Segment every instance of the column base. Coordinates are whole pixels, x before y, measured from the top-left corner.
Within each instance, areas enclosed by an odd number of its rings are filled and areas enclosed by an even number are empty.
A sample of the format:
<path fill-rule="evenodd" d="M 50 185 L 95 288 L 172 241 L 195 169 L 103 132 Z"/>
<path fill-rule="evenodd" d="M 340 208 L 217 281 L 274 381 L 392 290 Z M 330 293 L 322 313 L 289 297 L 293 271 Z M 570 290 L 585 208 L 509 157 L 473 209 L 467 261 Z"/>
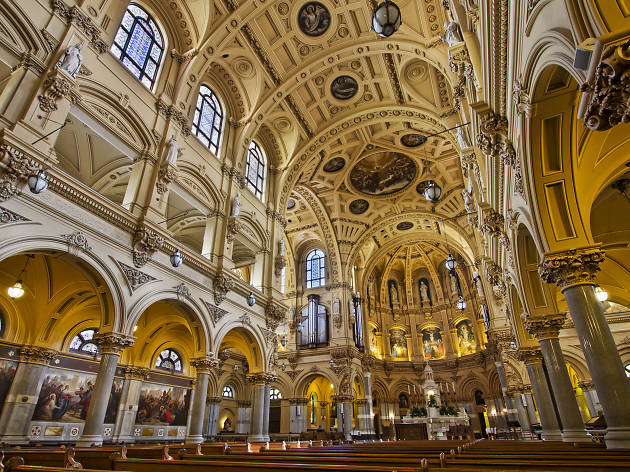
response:
<path fill-rule="evenodd" d="M 101 435 L 83 435 L 77 440 L 76 445 L 78 447 L 89 447 L 94 445 L 97 446 L 102 445 L 103 439 Z"/>
<path fill-rule="evenodd" d="M 559 430 L 553 430 L 549 431 L 543 431 L 541 435 L 544 441 L 561 441 L 562 439 L 562 432 Z"/>
<path fill-rule="evenodd" d="M 587 434 L 585 430 L 574 430 L 562 430 L 562 442 L 592 442 L 591 436 Z"/>
<path fill-rule="evenodd" d="M 185 440 L 186 444 L 198 444 L 204 442 L 204 437 L 201 435 L 195 435 L 191 436 L 187 436 Z"/>
<path fill-rule="evenodd" d="M 630 449 L 630 427 L 608 427 L 607 432 L 604 438 L 607 448 L 612 449 Z"/>
<path fill-rule="evenodd" d="M 248 436 L 247 438 L 247 442 L 254 443 L 266 442 L 270 440 L 269 436 L 259 435 L 254 435 L 252 436 Z"/>

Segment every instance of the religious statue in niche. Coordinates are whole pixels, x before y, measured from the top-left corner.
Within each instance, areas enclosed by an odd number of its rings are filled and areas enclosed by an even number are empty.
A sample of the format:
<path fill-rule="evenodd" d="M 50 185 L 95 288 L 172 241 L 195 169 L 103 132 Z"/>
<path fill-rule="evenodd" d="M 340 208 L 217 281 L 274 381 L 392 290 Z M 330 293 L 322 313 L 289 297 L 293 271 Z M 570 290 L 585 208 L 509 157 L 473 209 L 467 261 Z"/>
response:
<path fill-rule="evenodd" d="M 451 47 L 459 43 L 463 42 L 463 38 L 459 29 L 459 26 L 455 21 L 445 22 L 444 27 L 445 31 L 444 35 L 439 34 L 440 39 L 450 47 Z"/>
<path fill-rule="evenodd" d="M 81 53 L 83 45 L 79 43 L 68 47 L 56 65 L 56 68 L 69 76 L 73 79 L 75 79 L 81 67 L 83 60 Z"/>
<path fill-rule="evenodd" d="M 427 305 L 432 307 L 432 301 L 429 283 L 427 278 L 421 278 L 419 281 L 419 289 L 421 304 L 423 306 Z"/>
<path fill-rule="evenodd" d="M 376 356 L 380 356 L 380 350 L 378 346 L 378 340 L 377 329 L 373 328 L 369 330 L 369 341 L 370 351 L 372 355 Z"/>
<path fill-rule="evenodd" d="M 395 280 L 388 280 L 388 287 L 390 299 L 390 306 L 392 306 L 400 303 L 397 284 Z"/>
<path fill-rule="evenodd" d="M 226 418 L 223 424 L 223 432 L 233 432 L 233 429 L 232 422 L 229 417 L 227 418 Z"/>
<path fill-rule="evenodd" d="M 470 321 L 466 319 L 467 320 L 463 320 L 456 324 L 456 329 L 458 341 L 458 351 L 461 356 L 471 354 L 475 352 L 476 348 L 476 343 L 472 326 Z"/>
<path fill-rule="evenodd" d="M 451 294 L 456 295 L 460 294 L 459 287 L 459 282 L 457 273 L 454 271 L 449 271 L 449 278 Z"/>
<path fill-rule="evenodd" d="M 408 409 L 409 407 L 409 401 L 407 395 L 403 393 L 402 392 L 399 396 L 399 408 L 402 409 Z"/>
<path fill-rule="evenodd" d="M 325 6 L 322 3 L 313 1 L 307 3 L 301 7 L 298 13 L 298 24 L 302 32 L 307 35 L 313 37 L 321 36 L 323 34 L 327 31 L 330 25 L 331 17 L 329 12 Z"/>
<path fill-rule="evenodd" d="M 408 358 L 407 349 L 407 345 L 406 334 L 404 330 L 398 328 L 394 328 L 389 331 L 390 337 L 390 349 L 392 357 L 397 358 Z"/>
<path fill-rule="evenodd" d="M 233 199 L 231 213 L 230 217 L 231 216 L 236 218 L 240 216 L 241 205 L 240 198 L 240 192 L 237 192 Z"/>
<path fill-rule="evenodd" d="M 171 164 L 172 166 L 176 166 L 180 150 L 175 136 L 172 136 L 168 143 L 167 152 L 164 160 L 167 164 Z"/>
<path fill-rule="evenodd" d="M 432 359 L 438 359 L 444 357 L 445 351 L 442 334 L 439 327 L 433 328 L 426 328 L 422 330 L 422 337 L 423 351 L 425 360 Z"/>
<path fill-rule="evenodd" d="M 334 297 L 332 301 L 332 314 L 339 314 L 340 312 L 340 302 L 339 298 Z"/>

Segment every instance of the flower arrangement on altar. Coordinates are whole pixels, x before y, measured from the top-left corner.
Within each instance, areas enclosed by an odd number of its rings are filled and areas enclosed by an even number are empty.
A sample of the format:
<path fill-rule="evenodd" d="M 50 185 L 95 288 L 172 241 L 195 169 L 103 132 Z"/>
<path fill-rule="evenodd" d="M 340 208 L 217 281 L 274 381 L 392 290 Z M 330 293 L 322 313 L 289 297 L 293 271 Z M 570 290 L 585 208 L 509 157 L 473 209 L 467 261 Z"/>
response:
<path fill-rule="evenodd" d="M 438 404 L 435 396 L 430 394 L 428 402 L 428 407 L 438 408 Z"/>
<path fill-rule="evenodd" d="M 427 417 L 427 412 L 426 408 L 423 407 L 419 408 L 417 406 L 412 408 L 410 415 L 412 418 L 419 417 Z"/>

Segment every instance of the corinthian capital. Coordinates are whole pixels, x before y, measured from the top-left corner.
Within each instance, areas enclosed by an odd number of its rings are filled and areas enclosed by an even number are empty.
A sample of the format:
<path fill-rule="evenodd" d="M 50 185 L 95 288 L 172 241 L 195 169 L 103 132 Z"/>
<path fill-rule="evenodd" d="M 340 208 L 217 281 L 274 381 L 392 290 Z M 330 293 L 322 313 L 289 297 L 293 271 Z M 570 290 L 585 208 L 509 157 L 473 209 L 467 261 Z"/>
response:
<path fill-rule="evenodd" d="M 596 272 L 600 270 L 599 264 L 604 260 L 604 251 L 598 245 L 596 246 L 573 249 L 563 252 L 551 253 L 545 254 L 543 259 L 538 268 L 539 274 L 542 280 L 548 283 L 555 283 L 563 291 L 568 288 L 577 285 L 595 284 L 594 276 Z"/>
<path fill-rule="evenodd" d="M 266 325 L 269 330 L 275 331 L 280 324 L 285 321 L 286 311 L 287 311 L 285 307 L 279 304 L 269 303 L 266 307 L 265 311 L 266 317 Z"/>
<path fill-rule="evenodd" d="M 121 333 L 111 332 L 107 332 L 105 333 L 99 333 L 95 334 L 93 340 L 99 347 L 102 354 L 107 354 L 120 355 L 125 348 L 133 345 L 135 338 Z"/>
<path fill-rule="evenodd" d="M 38 346 L 23 346 L 20 350 L 20 357 L 23 362 L 37 364 L 44 364 L 46 365 L 56 356 L 57 352 L 53 350 Z"/>
<path fill-rule="evenodd" d="M 265 385 L 267 386 L 277 380 L 276 376 L 270 373 L 262 372 L 252 373 L 247 376 L 247 380 L 255 386 L 258 385 Z"/>
<path fill-rule="evenodd" d="M 530 317 L 525 321 L 525 328 L 531 335 L 535 336 L 537 340 L 541 341 L 541 340 L 557 338 L 560 330 L 564 324 L 566 317 L 566 313 L 558 313 L 544 316 Z"/>
<path fill-rule="evenodd" d="M 542 358 L 543 360 L 542 353 L 540 347 L 521 347 L 518 352 L 519 359 L 527 365 L 542 364 Z"/>
<path fill-rule="evenodd" d="M 196 370 L 197 374 L 207 374 L 220 363 L 217 359 L 207 356 L 203 357 L 195 358 L 191 360 L 191 364 Z"/>

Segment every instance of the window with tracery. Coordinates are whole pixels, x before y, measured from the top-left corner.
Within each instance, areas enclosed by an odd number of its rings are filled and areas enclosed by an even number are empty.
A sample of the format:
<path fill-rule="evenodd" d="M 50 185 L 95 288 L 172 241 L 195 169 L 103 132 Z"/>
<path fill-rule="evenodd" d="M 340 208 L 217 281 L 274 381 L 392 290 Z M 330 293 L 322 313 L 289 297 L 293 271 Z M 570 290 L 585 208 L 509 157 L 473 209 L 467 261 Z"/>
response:
<path fill-rule="evenodd" d="M 261 200 L 263 200 L 266 168 L 266 159 L 262 150 L 255 141 L 251 141 L 249 146 L 247 158 L 246 181 L 247 187 Z"/>
<path fill-rule="evenodd" d="M 223 390 L 222 395 L 224 398 L 234 398 L 234 391 L 232 387 L 230 386 L 224 386 Z"/>
<path fill-rule="evenodd" d="M 173 349 L 169 348 L 164 350 L 157 356 L 155 366 L 157 368 L 173 372 L 182 372 L 182 361 L 181 357 L 178 352 Z"/>
<path fill-rule="evenodd" d="M 198 139 L 202 142 L 218 157 L 221 136 L 224 116 L 222 107 L 215 93 L 207 85 L 201 85 L 198 96 L 193 120 L 192 129 Z"/>
<path fill-rule="evenodd" d="M 280 392 L 277 388 L 273 387 L 270 388 L 269 396 L 270 400 L 277 400 L 282 398 L 282 396 Z"/>
<path fill-rule="evenodd" d="M 306 287 L 307 289 L 325 286 L 325 255 L 322 250 L 317 249 L 308 253 L 306 260 Z"/>
<path fill-rule="evenodd" d="M 69 347 L 69 351 L 80 354 L 91 355 L 97 354 L 99 351 L 97 344 L 93 340 L 94 335 L 98 332 L 98 328 L 89 328 L 82 331 L 75 336 L 72 340 Z"/>
<path fill-rule="evenodd" d="M 132 2 L 128 5 L 110 50 L 125 66 L 133 74 L 149 89 L 153 89 L 165 47 L 165 42 L 157 24 L 148 12 L 137 4 Z"/>

